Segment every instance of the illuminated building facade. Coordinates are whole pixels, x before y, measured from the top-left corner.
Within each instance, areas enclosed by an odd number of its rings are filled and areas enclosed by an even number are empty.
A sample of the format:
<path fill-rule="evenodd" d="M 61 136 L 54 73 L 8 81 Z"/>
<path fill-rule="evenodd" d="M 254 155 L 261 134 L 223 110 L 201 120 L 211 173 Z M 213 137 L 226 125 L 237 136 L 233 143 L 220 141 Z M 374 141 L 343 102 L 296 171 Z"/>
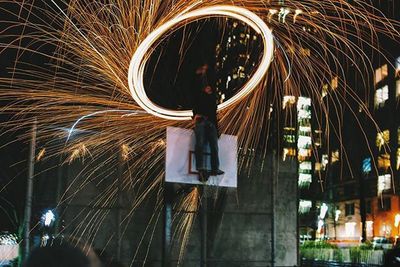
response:
<path fill-rule="evenodd" d="M 373 60 L 374 71 L 369 78 L 369 87 L 374 89 L 366 96 L 367 90 L 362 89 L 362 80 L 366 77 L 355 77 L 352 86 L 359 89 L 357 93 L 361 98 L 365 97 L 370 102 L 365 102 L 374 120 L 373 124 L 367 112 L 360 107 L 357 116 L 358 121 L 345 118 L 343 123 L 350 124 L 359 124 L 364 131 L 355 130 L 355 127 L 343 126 L 344 149 L 341 149 L 338 141 L 333 141 L 329 150 L 325 153 L 331 156 L 325 195 L 322 200 L 329 202 L 330 210 L 327 222 L 327 234 L 330 239 L 335 239 L 339 241 L 358 242 L 362 240 L 370 240 L 374 237 L 381 237 L 394 238 L 400 235 L 400 200 L 399 193 L 400 185 L 399 181 L 400 157 L 400 118 L 399 114 L 400 88 L 400 52 L 397 44 L 386 42 L 381 51 L 387 51 L 389 56 L 374 55 Z M 395 1 L 386 1 L 378 7 L 388 16 L 399 20 L 399 14 L 392 13 L 400 7 L 394 8 Z M 334 158 L 339 164 L 335 165 Z M 337 154 L 333 155 L 336 149 Z"/>
<path fill-rule="evenodd" d="M 284 95 L 282 103 L 282 108 L 284 119 L 281 126 L 282 136 L 281 145 L 282 143 L 282 149 L 281 153 L 283 161 L 297 161 L 298 201 L 299 234 L 301 239 L 310 239 L 315 238 L 318 226 L 317 213 L 317 200 L 319 199 L 318 180 L 314 174 L 315 170 L 315 156 L 313 152 L 313 148 L 320 143 L 320 135 L 317 139 L 312 132 L 320 132 L 317 130 L 313 129 L 313 116 L 311 98 L 303 96 Z M 325 214 L 320 214 L 324 216 L 325 218 Z"/>
<path fill-rule="evenodd" d="M 216 59 L 215 68 L 217 76 L 216 85 L 217 92 L 220 102 L 230 98 L 248 81 L 259 62 L 259 51 L 261 50 L 262 44 L 258 34 L 254 30 L 244 23 L 239 21 L 228 19 L 224 19 L 225 30 L 226 34 L 223 34 L 221 42 L 218 43 L 215 50 Z"/>

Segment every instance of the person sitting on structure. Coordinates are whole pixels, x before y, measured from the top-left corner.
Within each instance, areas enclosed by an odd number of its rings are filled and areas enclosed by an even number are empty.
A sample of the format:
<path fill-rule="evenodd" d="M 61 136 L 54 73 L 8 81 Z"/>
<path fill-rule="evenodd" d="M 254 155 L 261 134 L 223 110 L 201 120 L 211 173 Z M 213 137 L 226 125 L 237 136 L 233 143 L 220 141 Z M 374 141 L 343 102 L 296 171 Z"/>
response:
<path fill-rule="evenodd" d="M 202 64 L 196 71 L 198 89 L 195 95 L 193 106 L 193 118 L 195 125 L 194 131 L 196 140 L 195 151 L 196 167 L 199 173 L 199 180 L 203 182 L 207 180 L 209 174 L 214 175 L 221 175 L 225 173 L 219 169 L 218 146 L 218 140 L 217 111 L 217 101 L 214 88 L 215 84 L 212 73 L 210 75 L 208 64 Z M 204 147 L 208 142 L 211 154 L 211 173 L 208 172 L 204 159 Z"/>

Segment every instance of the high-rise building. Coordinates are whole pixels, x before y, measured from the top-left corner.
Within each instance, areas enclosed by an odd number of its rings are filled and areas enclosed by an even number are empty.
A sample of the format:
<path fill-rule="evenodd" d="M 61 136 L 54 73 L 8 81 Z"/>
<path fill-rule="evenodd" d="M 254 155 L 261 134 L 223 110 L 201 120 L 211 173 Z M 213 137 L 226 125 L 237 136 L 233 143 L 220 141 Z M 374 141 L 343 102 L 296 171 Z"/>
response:
<path fill-rule="evenodd" d="M 370 240 L 376 237 L 394 238 L 400 236 L 400 198 L 398 194 L 400 187 L 399 179 L 400 153 L 400 118 L 399 114 L 400 86 L 400 53 L 398 46 L 383 36 L 378 37 L 382 39 L 379 53 L 375 52 L 371 57 L 374 71 L 370 73 L 370 77 L 360 77 L 354 76 L 350 82 L 360 99 L 365 99 L 364 103 L 368 111 L 361 105 L 355 115 L 348 111 L 353 111 L 358 108 L 346 108 L 342 122 L 342 126 L 339 130 L 340 138 L 331 135 L 330 142 L 330 147 L 324 147 L 325 153 L 330 156 L 328 160 L 329 170 L 326 176 L 326 189 L 322 200 L 328 203 L 330 210 L 327 222 L 327 235 L 330 239 L 334 239 L 344 242 L 360 242 L 360 240 Z M 396 1 L 380 1 L 375 4 L 377 8 L 390 18 L 399 20 L 399 12 L 394 12 L 400 8 Z M 357 105 L 348 94 L 345 98 L 352 105 Z M 363 81 L 370 81 L 366 86 L 370 88 L 364 88 Z M 351 67 L 346 71 L 355 72 Z"/>

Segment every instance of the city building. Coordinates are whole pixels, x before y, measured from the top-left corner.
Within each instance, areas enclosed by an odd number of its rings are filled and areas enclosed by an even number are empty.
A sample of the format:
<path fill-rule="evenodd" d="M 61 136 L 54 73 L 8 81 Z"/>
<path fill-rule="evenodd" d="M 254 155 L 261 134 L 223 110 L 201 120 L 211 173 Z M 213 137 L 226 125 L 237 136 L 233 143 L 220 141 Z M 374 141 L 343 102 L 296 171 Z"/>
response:
<path fill-rule="evenodd" d="M 384 36 L 379 36 L 383 41 L 379 52 L 374 52 L 371 58 L 374 70 L 369 77 L 355 77 L 350 81 L 358 96 L 363 99 L 368 111 L 360 106 L 356 115 L 351 115 L 349 110 L 356 110 L 348 107 L 342 122 L 343 126 L 341 132 L 342 139 L 331 137 L 329 147 L 324 147 L 326 155 L 330 155 L 328 162 L 328 172 L 326 176 L 326 189 L 319 206 L 325 203 L 329 206 L 328 217 L 326 221 L 326 238 L 343 242 L 356 242 L 371 240 L 375 237 L 395 238 L 399 236 L 400 218 L 399 174 L 400 164 L 400 118 L 399 114 L 400 88 L 400 52 L 397 44 L 393 43 Z M 377 8 L 390 18 L 399 20 L 399 14 L 395 12 L 400 6 L 396 1 L 380 1 L 375 4 Z M 351 96 L 347 96 L 346 100 L 355 106 L 359 105 L 350 100 Z M 347 71 L 355 71 L 350 66 Z M 326 92 L 326 87 L 321 90 Z M 354 124 L 359 126 L 347 126 Z M 365 86 L 364 81 L 368 81 Z"/>

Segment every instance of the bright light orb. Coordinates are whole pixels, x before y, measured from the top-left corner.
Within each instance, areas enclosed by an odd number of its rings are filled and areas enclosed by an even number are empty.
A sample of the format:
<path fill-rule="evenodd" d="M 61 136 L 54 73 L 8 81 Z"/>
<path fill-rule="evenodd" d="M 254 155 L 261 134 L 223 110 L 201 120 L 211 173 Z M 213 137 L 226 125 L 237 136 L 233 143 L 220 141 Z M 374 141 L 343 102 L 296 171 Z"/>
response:
<path fill-rule="evenodd" d="M 261 18 L 249 10 L 239 7 L 224 5 L 216 5 L 218 6 L 207 7 L 187 12 L 182 13 L 162 25 L 149 34 L 136 50 L 131 60 L 128 75 L 128 82 L 131 93 L 136 103 L 149 113 L 162 118 L 174 120 L 190 120 L 192 115 L 192 110 L 173 110 L 164 108 L 152 102 L 146 94 L 143 82 L 144 71 L 147 62 L 150 57 L 152 49 L 151 48 L 161 36 L 170 30 L 181 25 L 189 23 L 200 18 L 215 17 L 230 17 L 242 21 L 254 29 L 257 33 L 261 35 L 263 42 L 263 56 L 257 70 L 244 86 L 232 97 L 218 106 L 218 111 L 226 108 L 249 94 L 260 82 L 268 69 L 273 57 L 273 36 L 271 31 Z"/>

